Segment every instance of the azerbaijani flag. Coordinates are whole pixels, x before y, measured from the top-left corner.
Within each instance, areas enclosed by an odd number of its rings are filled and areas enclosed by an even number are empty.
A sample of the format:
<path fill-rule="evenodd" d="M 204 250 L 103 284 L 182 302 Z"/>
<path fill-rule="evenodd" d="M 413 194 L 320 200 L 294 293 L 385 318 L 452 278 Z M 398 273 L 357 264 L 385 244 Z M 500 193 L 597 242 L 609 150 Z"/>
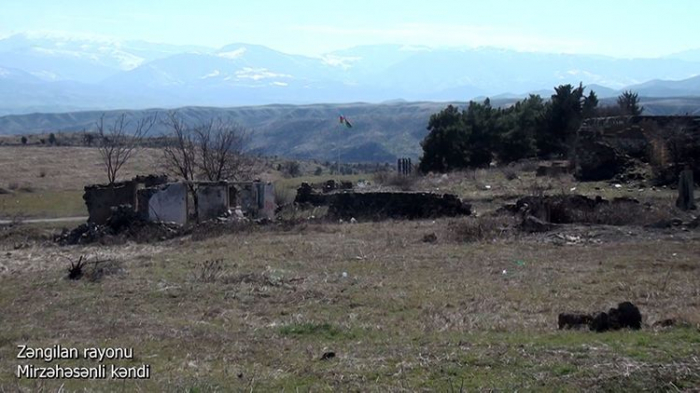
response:
<path fill-rule="evenodd" d="M 346 124 L 344 125 L 348 128 L 352 128 L 352 125 L 345 116 L 341 115 L 340 114 L 339 119 L 340 124 Z"/>

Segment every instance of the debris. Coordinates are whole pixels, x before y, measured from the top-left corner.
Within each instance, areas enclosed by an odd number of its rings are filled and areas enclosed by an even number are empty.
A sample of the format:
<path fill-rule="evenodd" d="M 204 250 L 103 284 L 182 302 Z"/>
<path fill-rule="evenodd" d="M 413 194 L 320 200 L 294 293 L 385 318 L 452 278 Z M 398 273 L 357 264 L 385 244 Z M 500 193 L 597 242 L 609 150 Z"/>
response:
<path fill-rule="evenodd" d="M 328 206 L 328 214 L 340 220 L 363 219 L 375 220 L 389 218 L 396 218 L 415 219 L 448 216 L 471 215 L 471 205 L 464 202 L 454 194 L 439 194 L 423 192 L 364 192 L 342 191 L 325 194 L 316 192 L 308 183 L 302 183 L 297 192 L 295 204 L 309 204 L 313 206 Z"/>
<path fill-rule="evenodd" d="M 685 211 L 694 210 L 698 207 L 695 205 L 694 192 L 694 188 L 693 171 L 690 165 L 686 165 L 684 169 L 679 176 L 678 191 L 678 197 L 676 201 L 676 206 L 680 209 Z"/>
<path fill-rule="evenodd" d="M 638 308 L 629 302 L 623 302 L 618 305 L 618 308 L 611 308 L 607 314 L 603 312 L 594 317 L 589 326 L 591 331 L 602 332 L 609 330 L 619 330 L 623 328 L 630 328 L 636 330 L 641 329 L 641 314 Z"/>
<path fill-rule="evenodd" d="M 584 327 L 588 327 L 589 324 L 592 320 L 592 316 L 588 314 L 578 313 L 561 313 L 558 317 L 558 327 L 560 330 L 565 329 L 576 329 Z"/>
<path fill-rule="evenodd" d="M 623 188 L 622 187 L 622 185 L 618 183 L 617 183 L 612 186 L 617 189 Z"/>
<path fill-rule="evenodd" d="M 329 360 L 335 358 L 336 356 L 335 352 L 325 352 L 320 359 L 322 361 Z"/>
<path fill-rule="evenodd" d="M 554 224 L 544 221 L 538 218 L 528 214 L 522 222 L 520 226 L 523 231 L 534 233 L 546 232 L 551 230 L 554 228 Z"/>
<path fill-rule="evenodd" d="M 437 240 L 437 235 L 434 233 L 431 233 L 424 235 L 422 241 L 426 243 L 435 243 Z"/>

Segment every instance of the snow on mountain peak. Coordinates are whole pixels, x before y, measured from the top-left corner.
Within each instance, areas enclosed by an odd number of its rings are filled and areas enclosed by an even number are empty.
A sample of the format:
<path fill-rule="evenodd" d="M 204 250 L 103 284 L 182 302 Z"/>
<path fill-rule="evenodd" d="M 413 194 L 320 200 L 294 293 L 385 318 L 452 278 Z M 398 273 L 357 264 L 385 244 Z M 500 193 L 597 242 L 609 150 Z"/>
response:
<path fill-rule="evenodd" d="M 247 50 L 247 48 L 243 47 L 240 48 L 232 51 L 218 53 L 218 56 L 221 57 L 229 59 L 235 59 L 241 57 Z"/>
<path fill-rule="evenodd" d="M 237 79 L 250 79 L 256 81 L 264 79 L 279 78 L 292 78 L 292 76 L 288 74 L 274 73 L 265 68 L 257 68 L 245 67 L 235 72 Z"/>

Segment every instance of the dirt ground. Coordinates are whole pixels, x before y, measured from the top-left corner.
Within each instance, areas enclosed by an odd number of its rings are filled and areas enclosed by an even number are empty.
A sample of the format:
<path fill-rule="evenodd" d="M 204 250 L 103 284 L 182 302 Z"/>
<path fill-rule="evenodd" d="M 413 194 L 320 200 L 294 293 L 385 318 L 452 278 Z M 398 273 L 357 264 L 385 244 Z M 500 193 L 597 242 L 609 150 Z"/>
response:
<path fill-rule="evenodd" d="M 652 229 L 642 226 L 562 225 L 547 233 L 529 234 L 506 228 L 509 220 L 489 215 L 504 203 L 539 187 L 550 193 L 573 192 L 633 195 L 658 207 L 659 217 L 679 215 L 672 207 L 673 191 L 604 184 L 578 184 L 569 179 L 538 179 L 524 170 L 519 179 L 509 181 L 501 171 L 494 170 L 420 178 L 413 187 L 454 191 L 473 201 L 478 216 L 429 220 L 344 223 L 318 219 L 305 220 L 312 212 L 296 212 L 297 223 L 241 226 L 149 244 L 58 246 L 51 239 L 60 228 L 30 225 L 1 229 L 0 235 L 0 391 L 472 391 L 476 390 L 617 391 L 694 391 L 700 387 L 700 230 L 676 227 Z M 95 360 L 17 360 L 18 346 L 49 347 L 59 344 L 65 347 L 133 347 L 133 359 L 104 361 L 106 365 L 150 366 L 150 380 L 19 380 L 15 375 L 18 365 L 95 366 Z M 623 301 L 632 301 L 643 314 L 643 329 L 601 333 L 557 330 L 558 313 L 605 311 Z M 82 256 L 87 259 L 84 278 L 68 281 L 68 268 Z"/>

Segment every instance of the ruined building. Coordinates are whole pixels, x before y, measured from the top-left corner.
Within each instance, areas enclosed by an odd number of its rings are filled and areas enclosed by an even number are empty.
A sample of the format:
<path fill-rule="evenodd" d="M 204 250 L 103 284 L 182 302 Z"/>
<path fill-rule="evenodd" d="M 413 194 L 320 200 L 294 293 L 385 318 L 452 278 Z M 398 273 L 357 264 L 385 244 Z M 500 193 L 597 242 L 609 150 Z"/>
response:
<path fill-rule="evenodd" d="M 171 222 L 183 225 L 190 220 L 191 197 L 188 193 L 188 185 L 183 182 L 169 182 L 166 176 L 138 176 L 132 180 L 120 182 L 110 185 L 94 185 L 86 186 L 83 198 L 87 206 L 89 217 L 88 221 L 97 224 L 105 224 L 116 207 L 128 206 L 142 219 L 154 222 Z M 240 207 L 241 214 L 253 219 L 263 218 L 272 219 L 275 211 L 274 186 L 269 183 L 259 182 L 196 182 L 195 186 L 198 202 L 196 216 L 200 222 L 216 218 Z"/>
<path fill-rule="evenodd" d="M 573 164 L 577 179 L 587 181 L 608 180 L 628 169 L 635 160 L 651 164 L 658 171 L 668 171 L 666 182 L 675 180 L 680 166 L 693 163 L 689 161 L 700 159 L 700 150 L 696 151 L 700 145 L 700 117 L 684 116 L 621 116 L 614 117 L 586 119 L 578 131 L 574 147 Z M 700 162 L 693 164 L 697 168 Z M 657 176 L 664 176 L 662 172 Z"/>

